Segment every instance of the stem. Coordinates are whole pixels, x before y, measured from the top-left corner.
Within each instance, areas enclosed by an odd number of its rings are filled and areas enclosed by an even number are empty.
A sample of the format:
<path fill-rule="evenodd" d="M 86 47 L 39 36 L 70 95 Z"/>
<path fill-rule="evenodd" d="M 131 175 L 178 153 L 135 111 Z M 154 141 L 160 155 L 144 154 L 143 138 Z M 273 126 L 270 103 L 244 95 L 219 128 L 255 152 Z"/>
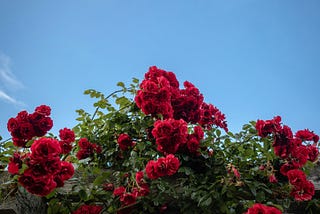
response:
<path fill-rule="evenodd" d="M 108 99 L 115 94 L 123 91 L 123 89 L 119 89 L 121 90 L 117 90 L 108 95 L 106 98 L 103 99 L 107 100 Z M 100 108 L 99 106 L 98 106 L 95 111 L 91 119 L 92 120 L 93 120 L 97 113 Z"/>

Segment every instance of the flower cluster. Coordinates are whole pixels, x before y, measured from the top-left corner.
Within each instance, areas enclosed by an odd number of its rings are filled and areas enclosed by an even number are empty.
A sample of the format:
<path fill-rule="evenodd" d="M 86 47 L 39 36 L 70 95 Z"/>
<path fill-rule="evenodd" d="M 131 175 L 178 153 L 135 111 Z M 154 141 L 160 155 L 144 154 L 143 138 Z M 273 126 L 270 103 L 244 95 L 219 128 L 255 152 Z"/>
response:
<path fill-rule="evenodd" d="M 87 138 L 81 138 L 80 140 L 79 138 L 78 144 L 80 148 L 76 155 L 79 161 L 80 160 L 90 157 L 91 157 L 96 153 L 98 154 L 102 152 L 102 150 L 101 146 L 98 145 L 93 143 L 89 142 Z"/>
<path fill-rule="evenodd" d="M 19 176 L 18 180 L 21 185 L 28 191 L 33 194 L 41 196 L 46 196 L 51 192 L 57 187 L 61 187 L 64 185 L 64 181 L 70 179 L 74 173 L 74 169 L 72 164 L 68 162 L 60 160 L 61 149 L 58 141 L 54 139 L 50 138 L 42 138 L 35 140 L 31 147 L 31 152 L 23 157 L 20 157 L 27 167 Z M 17 160 L 17 157 L 12 158 Z"/>
<path fill-rule="evenodd" d="M 170 154 L 165 157 L 161 157 L 156 160 L 157 161 L 151 160 L 147 163 L 145 171 L 149 179 L 156 179 L 160 177 L 166 176 L 170 176 L 176 173 L 179 168 L 180 164 L 180 162 L 178 158 L 171 154 Z"/>
<path fill-rule="evenodd" d="M 222 128 L 226 131 L 228 131 L 225 119 L 225 115 L 220 112 L 219 109 L 211 104 L 207 104 L 203 101 L 204 99 L 198 88 L 188 81 L 184 82 L 185 89 L 179 89 L 179 84 L 174 73 L 165 71 L 154 66 L 153 65 L 145 75 L 145 78 L 140 85 L 140 90 L 138 90 L 135 99 L 137 105 L 146 115 L 150 114 L 158 119 L 160 114 L 165 119 L 173 118 L 176 120 L 182 119 L 188 123 L 192 123 L 194 124 L 199 123 L 204 127 L 211 128 L 213 124 Z"/>
<path fill-rule="evenodd" d="M 157 150 L 164 153 L 165 154 L 175 154 L 178 150 L 180 146 L 181 145 L 186 143 L 187 142 L 188 132 L 187 124 L 184 120 L 180 119 L 180 120 L 171 119 L 172 118 L 164 120 L 159 120 L 154 123 L 154 129 L 152 130 L 152 134 L 156 140 Z"/>
<path fill-rule="evenodd" d="M 61 148 L 61 153 L 64 154 L 69 154 L 72 149 L 72 144 L 75 140 L 75 135 L 73 131 L 67 128 L 65 128 L 60 130 L 59 131 L 59 135 L 60 139 L 59 143 Z"/>
<path fill-rule="evenodd" d="M 252 207 L 249 208 L 245 214 L 281 214 L 282 212 L 278 209 L 274 207 L 267 206 L 259 203 L 254 204 Z"/>
<path fill-rule="evenodd" d="M 289 171 L 288 171 L 287 175 L 290 183 L 293 187 L 290 194 L 292 196 L 298 201 L 302 201 L 311 200 L 315 192 L 315 189 L 313 183 L 307 180 L 306 176 L 304 172 L 298 169 L 294 169 Z"/>
<path fill-rule="evenodd" d="M 294 136 L 289 126 L 281 125 L 281 116 L 277 116 L 270 120 L 258 120 L 256 124 L 256 128 L 260 137 L 266 137 L 270 134 L 273 134 L 273 145 L 274 153 L 283 160 L 284 164 L 281 165 L 280 170 L 281 174 L 288 177 L 289 181 L 292 185 L 292 176 L 295 177 L 298 172 L 300 178 L 305 178 L 304 172 L 298 169 L 303 167 L 307 162 L 308 160 L 312 162 L 316 161 L 319 154 L 318 148 L 316 146 L 319 140 L 319 136 L 315 134 L 307 129 L 297 131 Z M 314 185 L 310 181 L 306 181 L 298 185 L 293 185 L 292 196 L 297 200 L 310 200 L 314 192 Z M 302 143 L 306 141 L 313 141 L 313 144 L 309 144 L 305 145 Z M 271 181 L 276 181 L 276 177 L 272 176 Z M 296 194 L 298 190 L 300 194 Z M 290 174 L 291 178 L 289 178 Z"/>
<path fill-rule="evenodd" d="M 145 182 L 144 177 L 144 171 L 140 171 L 135 174 L 135 180 L 132 184 L 130 188 L 128 187 L 121 186 L 115 189 L 114 188 L 113 194 L 114 196 L 118 196 L 120 198 L 121 206 L 121 207 L 125 207 L 131 205 L 135 203 L 138 197 L 142 197 L 148 195 L 150 192 L 149 185 Z M 129 212 L 129 210 L 124 210 L 123 209 L 124 213 Z"/>
<path fill-rule="evenodd" d="M 85 205 L 80 206 L 77 210 L 73 211 L 72 214 L 100 214 L 103 208 L 102 206 L 96 205 L 89 205 L 83 204 Z"/>
<path fill-rule="evenodd" d="M 7 124 L 7 129 L 11 134 L 13 141 L 14 145 L 20 147 L 25 147 L 27 142 L 34 137 L 39 137 L 43 136 L 51 129 L 53 125 L 53 121 L 50 117 L 51 110 L 49 106 L 43 105 L 39 105 L 41 106 L 36 107 L 34 113 L 30 114 L 26 111 L 19 112 L 15 118 L 10 118 Z"/>
<path fill-rule="evenodd" d="M 127 134 L 120 134 L 117 140 L 117 142 L 119 146 L 120 149 L 124 151 L 127 150 L 129 149 L 127 148 L 133 147 L 135 144 L 135 142 L 131 140 L 130 136 Z"/>

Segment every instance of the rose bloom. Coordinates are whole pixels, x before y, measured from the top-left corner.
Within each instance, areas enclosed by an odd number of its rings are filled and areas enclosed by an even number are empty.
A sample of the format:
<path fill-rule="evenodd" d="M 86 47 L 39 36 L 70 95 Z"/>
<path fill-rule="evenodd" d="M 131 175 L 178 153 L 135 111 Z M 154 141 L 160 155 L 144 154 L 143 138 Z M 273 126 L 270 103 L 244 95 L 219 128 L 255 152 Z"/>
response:
<path fill-rule="evenodd" d="M 294 186 L 290 194 L 290 195 L 294 197 L 296 201 L 307 201 L 311 200 L 314 194 L 315 194 L 315 190 L 314 185 L 313 183 L 309 181 L 305 181 L 302 185 L 303 186 Z"/>
<path fill-rule="evenodd" d="M 143 181 L 144 175 L 143 171 L 138 171 L 140 172 L 136 172 L 135 178 L 137 183 L 140 184 L 144 183 L 144 179 Z"/>
<path fill-rule="evenodd" d="M 73 211 L 72 214 L 100 214 L 103 208 L 102 206 L 96 205 L 89 205 L 83 204 L 85 205 L 80 206 L 77 210 Z"/>
<path fill-rule="evenodd" d="M 22 161 L 20 156 L 19 153 L 15 152 L 11 158 L 9 159 L 10 161 L 8 165 L 8 171 L 9 173 L 15 175 L 13 174 L 18 174 L 20 168 L 22 168 Z"/>
<path fill-rule="evenodd" d="M 45 196 L 52 192 L 56 187 L 56 182 L 54 182 L 53 177 L 54 176 L 50 175 L 36 177 L 32 175 L 31 169 L 26 169 L 22 175 L 20 176 L 18 180 L 21 185 L 29 192 L 33 194 L 41 196 Z"/>
<path fill-rule="evenodd" d="M 312 162 L 314 162 L 318 159 L 319 153 L 319 151 L 317 147 L 313 145 L 309 145 L 307 146 L 308 154 L 308 160 Z"/>
<path fill-rule="evenodd" d="M 281 214 L 282 212 L 278 209 L 274 207 L 267 206 L 259 203 L 254 204 L 252 207 L 249 208 L 245 214 Z"/>
<path fill-rule="evenodd" d="M 303 186 L 303 183 L 305 183 L 307 179 L 306 180 L 306 176 L 305 174 L 302 170 L 296 169 L 294 169 L 289 171 L 288 170 L 287 175 L 288 179 L 290 183 L 291 184 L 295 186 L 299 187 Z"/>
<path fill-rule="evenodd" d="M 268 137 L 266 136 L 274 132 L 278 132 L 281 128 L 280 121 L 281 123 L 281 118 L 280 116 L 276 116 L 271 120 L 267 120 L 265 121 L 261 120 L 257 120 L 256 127 L 257 132 L 258 130 L 258 135 L 261 137 Z"/>
<path fill-rule="evenodd" d="M 120 134 L 117 140 L 117 142 L 121 150 L 123 150 L 124 151 L 129 149 L 127 148 L 134 146 L 135 144 L 131 139 L 129 135 L 127 134 Z"/>
<path fill-rule="evenodd" d="M 162 152 L 166 154 L 172 154 L 176 153 L 179 148 L 180 144 L 183 144 L 187 142 L 188 131 L 187 128 L 187 123 L 183 120 L 165 119 L 167 120 L 159 120 L 154 123 L 154 129 L 152 130 L 152 134 L 156 140 L 157 147 L 158 151 Z"/>
<path fill-rule="evenodd" d="M 39 158 L 58 157 L 60 156 L 61 150 L 59 142 L 57 140 L 50 138 L 41 138 L 39 139 L 34 141 L 34 142 L 31 147 L 31 151 L 32 151 L 31 157 L 36 159 Z"/>
<path fill-rule="evenodd" d="M 271 174 L 269 177 L 269 182 L 272 183 L 277 183 L 278 181 L 274 174 Z"/>
<path fill-rule="evenodd" d="M 72 129 L 65 128 L 64 129 L 60 129 L 59 132 L 59 136 L 61 140 L 67 142 L 67 143 L 71 143 L 75 141 L 75 135 L 74 131 L 70 130 Z"/>
<path fill-rule="evenodd" d="M 89 147 L 91 147 L 91 143 L 89 142 L 87 138 L 83 138 L 79 139 L 78 143 L 80 148 L 85 149 Z"/>
<path fill-rule="evenodd" d="M 113 195 L 118 196 L 120 196 L 126 192 L 126 188 L 123 186 L 119 186 L 121 187 L 117 187 L 115 190 L 114 188 Z"/>
<path fill-rule="evenodd" d="M 146 173 L 148 178 L 151 179 L 155 179 L 159 178 L 159 176 L 156 171 L 157 163 L 156 161 L 152 160 L 151 160 L 147 163 L 146 168 Z"/>
<path fill-rule="evenodd" d="M 311 131 L 307 129 L 303 130 L 300 130 L 296 132 L 295 136 L 298 138 L 299 138 L 304 141 L 314 141 L 315 143 L 319 141 L 319 136 L 315 134 Z"/>
<path fill-rule="evenodd" d="M 42 114 L 46 116 L 50 116 L 51 112 L 51 108 L 49 106 L 43 105 L 41 105 L 35 108 L 35 112 Z"/>
<path fill-rule="evenodd" d="M 306 146 L 302 145 L 298 147 L 295 147 L 291 154 L 291 159 L 292 163 L 295 168 L 299 168 L 306 164 L 307 161 L 309 156 L 309 152 Z"/>
<path fill-rule="evenodd" d="M 180 163 L 179 159 L 174 156 L 175 155 L 170 154 L 168 155 L 167 155 L 165 159 L 167 170 L 167 175 L 171 176 L 171 175 L 175 174 L 178 170 L 180 165 Z"/>
<path fill-rule="evenodd" d="M 73 147 L 72 144 L 65 141 L 59 141 L 60 146 L 61 150 L 61 154 L 69 154 L 71 151 Z"/>
<path fill-rule="evenodd" d="M 120 196 L 120 201 L 122 206 L 127 206 L 135 203 L 136 201 L 136 196 L 132 193 L 125 193 Z"/>

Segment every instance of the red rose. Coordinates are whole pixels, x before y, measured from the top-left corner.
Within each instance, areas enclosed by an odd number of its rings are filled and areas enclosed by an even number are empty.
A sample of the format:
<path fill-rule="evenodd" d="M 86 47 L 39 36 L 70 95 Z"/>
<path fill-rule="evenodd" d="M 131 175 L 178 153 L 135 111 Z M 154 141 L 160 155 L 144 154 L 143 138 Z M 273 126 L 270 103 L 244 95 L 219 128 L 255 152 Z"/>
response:
<path fill-rule="evenodd" d="M 31 157 L 36 159 L 41 158 L 55 157 L 59 157 L 61 150 L 59 142 L 57 140 L 50 138 L 41 138 L 39 139 L 34 141 L 34 142 L 31 147 L 32 154 Z"/>
<path fill-rule="evenodd" d="M 157 166 L 157 162 L 153 160 L 151 160 L 147 163 L 146 168 L 146 173 L 148 178 L 151 179 L 155 179 L 159 178 L 159 176 L 156 171 Z"/>
<path fill-rule="evenodd" d="M 135 176 L 136 180 L 137 183 L 140 184 L 145 183 L 143 181 L 144 175 L 143 171 L 138 171 L 140 172 L 137 172 Z"/>
<path fill-rule="evenodd" d="M 15 152 L 11 158 L 9 159 L 10 161 L 8 165 L 8 171 L 9 173 L 15 175 L 13 174 L 18 174 L 20 168 L 21 170 L 22 166 L 22 161 L 20 156 L 19 153 Z"/>
<path fill-rule="evenodd" d="M 89 148 L 90 146 L 91 148 L 91 143 L 89 142 L 87 138 L 80 138 L 78 143 L 80 148 L 85 149 Z"/>
<path fill-rule="evenodd" d="M 191 135 L 189 136 L 192 136 L 188 139 L 187 144 L 188 149 L 190 153 L 195 153 L 193 154 L 197 153 L 198 150 L 200 145 L 199 140 L 196 139 L 196 137 L 194 137 Z"/>
<path fill-rule="evenodd" d="M 61 154 L 69 154 L 72 149 L 72 145 L 69 143 L 65 141 L 61 141 L 59 142 L 61 150 Z"/>
<path fill-rule="evenodd" d="M 49 106 L 43 105 L 41 105 L 35 108 L 35 112 L 40 113 L 38 114 L 43 114 L 45 116 L 50 116 L 51 112 L 51 108 Z"/>
<path fill-rule="evenodd" d="M 23 122 L 25 123 L 21 123 L 20 126 L 19 131 L 20 129 L 20 134 L 19 138 L 20 138 L 28 140 L 33 139 L 31 138 L 35 136 L 35 132 L 32 124 L 28 122 Z"/>
<path fill-rule="evenodd" d="M 13 132 L 17 130 L 19 128 L 19 124 L 16 118 L 11 118 L 8 120 L 7 127 L 7 128 L 9 132 Z"/>
<path fill-rule="evenodd" d="M 128 148 L 133 146 L 135 143 L 133 142 L 128 134 L 120 134 L 117 140 L 117 142 L 121 150 L 128 150 Z"/>
<path fill-rule="evenodd" d="M 264 120 L 258 120 L 256 124 L 256 128 L 258 132 L 258 135 L 262 137 L 268 137 L 266 136 L 272 133 L 277 132 L 281 130 L 281 124 L 280 126 L 281 118 L 280 116 L 276 116 L 271 120 L 262 121 Z"/>
<path fill-rule="evenodd" d="M 318 142 L 319 138 L 319 136 L 315 134 L 311 131 L 307 129 L 303 130 L 300 130 L 296 132 L 295 136 L 303 141 L 314 141 L 315 143 Z"/>
<path fill-rule="evenodd" d="M 167 170 L 167 175 L 170 175 L 168 176 L 175 174 L 179 168 L 180 164 L 180 163 L 179 159 L 174 156 L 175 155 L 170 154 L 168 155 L 167 155 L 165 159 Z"/>
<path fill-rule="evenodd" d="M 294 186 L 290 194 L 292 196 L 298 201 L 307 201 L 311 200 L 313 196 L 315 193 L 315 189 L 313 183 L 309 181 L 305 181 L 302 186 Z"/>
<path fill-rule="evenodd" d="M 282 165 L 281 165 L 280 169 L 280 173 L 285 176 L 287 176 L 288 171 L 293 170 L 291 169 L 296 169 L 293 165 L 292 163 L 286 163 Z"/>
<path fill-rule="evenodd" d="M 114 188 L 113 195 L 118 196 L 120 196 L 126 192 L 126 188 L 123 186 L 121 186 L 119 187 L 115 189 Z"/>
<path fill-rule="evenodd" d="M 167 170 L 168 170 L 166 158 L 162 157 L 160 157 L 156 162 L 155 168 L 155 172 L 159 177 L 166 176 L 167 174 Z"/>
<path fill-rule="evenodd" d="M 318 159 L 319 153 L 319 151 L 317 147 L 313 145 L 309 145 L 307 146 L 308 154 L 308 160 L 312 162 L 314 162 Z"/>
<path fill-rule="evenodd" d="M 172 154 L 176 153 L 180 145 L 186 143 L 187 141 L 188 132 L 187 127 L 187 123 L 183 120 L 165 119 L 167 120 L 159 120 L 154 123 L 154 128 L 152 131 L 152 135 L 155 137 L 158 150 L 166 154 Z"/>
<path fill-rule="evenodd" d="M 87 205 L 83 204 L 85 205 L 80 206 L 77 210 L 73 211 L 72 214 L 100 214 L 103 208 L 102 206 L 96 205 Z"/>
<path fill-rule="evenodd" d="M 73 165 L 69 162 L 63 161 L 61 161 L 61 168 L 59 173 L 61 176 L 63 180 L 67 180 L 71 178 L 74 174 L 74 169 Z"/>
<path fill-rule="evenodd" d="M 103 184 L 103 189 L 106 191 L 113 191 L 114 189 L 114 184 L 110 183 L 107 183 Z"/>
<path fill-rule="evenodd" d="M 283 213 L 281 211 L 274 207 L 270 207 L 262 204 L 257 203 L 253 205 L 253 206 L 249 208 L 245 214 L 279 214 Z"/>
<path fill-rule="evenodd" d="M 269 177 L 269 182 L 272 183 L 277 183 L 278 181 L 274 174 L 271 174 Z"/>
<path fill-rule="evenodd" d="M 127 206 L 135 203 L 136 201 L 136 196 L 132 193 L 125 193 L 120 196 L 120 201 L 122 206 Z"/>
<path fill-rule="evenodd" d="M 289 180 L 290 184 L 291 184 L 295 186 L 299 187 L 303 186 L 303 183 L 305 183 L 307 179 L 306 180 L 306 176 L 305 174 L 302 170 L 296 169 L 292 169 L 294 170 L 291 170 L 287 172 L 287 176 Z"/>
<path fill-rule="evenodd" d="M 20 176 L 18 180 L 21 185 L 29 192 L 33 194 L 41 196 L 45 196 L 52 192 L 56 187 L 57 185 L 55 181 L 54 183 L 53 176 L 51 175 L 41 176 L 37 177 L 33 176 L 31 171 L 30 169 L 26 169 L 22 176 Z"/>
<path fill-rule="evenodd" d="M 63 128 L 65 129 L 60 129 L 59 132 L 59 136 L 61 140 L 67 142 L 67 143 L 71 143 L 75 141 L 75 135 L 74 131 L 71 130 L 67 128 Z"/>
<path fill-rule="evenodd" d="M 302 145 L 298 147 L 295 147 L 291 154 L 291 161 L 293 165 L 295 168 L 299 168 L 303 166 L 307 161 L 309 156 L 309 152 L 306 146 Z"/>

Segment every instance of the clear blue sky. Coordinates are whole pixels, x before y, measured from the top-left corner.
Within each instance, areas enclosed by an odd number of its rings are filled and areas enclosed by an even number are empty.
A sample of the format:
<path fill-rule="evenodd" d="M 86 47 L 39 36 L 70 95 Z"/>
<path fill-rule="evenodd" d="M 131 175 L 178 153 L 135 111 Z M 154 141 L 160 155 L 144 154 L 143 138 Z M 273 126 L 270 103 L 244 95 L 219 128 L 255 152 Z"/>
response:
<path fill-rule="evenodd" d="M 187 80 L 195 84 L 204 95 L 206 102 L 212 103 L 225 113 L 231 131 L 238 131 L 243 124 L 251 120 L 272 118 L 275 114 L 282 116 L 283 122 L 295 130 L 308 128 L 320 134 L 320 116 L 319 112 L 320 96 L 319 90 L 320 72 L 320 1 L 316 0 L 303 1 L 299 0 L 219 0 L 143 0 L 78 0 L 58 1 L 34 0 L 24 1 L 0 0 L 0 135 L 9 137 L 6 127 L 7 120 L 23 109 L 31 111 L 40 104 L 51 105 L 54 122 L 53 132 L 57 135 L 60 128 L 76 125 L 76 109 L 82 108 L 92 112 L 91 99 L 83 94 L 83 90 L 91 88 L 108 93 L 115 90 L 117 81 L 130 82 L 132 77 L 142 79 L 149 66 L 154 65 L 175 72 L 180 82 Z"/>

